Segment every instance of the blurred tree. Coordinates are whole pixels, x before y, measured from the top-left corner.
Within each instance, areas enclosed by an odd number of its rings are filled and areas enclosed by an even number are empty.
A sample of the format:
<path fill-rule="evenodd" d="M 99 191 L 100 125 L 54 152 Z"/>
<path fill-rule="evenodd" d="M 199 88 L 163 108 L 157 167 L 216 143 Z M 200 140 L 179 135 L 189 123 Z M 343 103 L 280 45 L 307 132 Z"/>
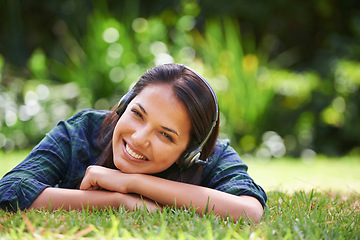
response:
<path fill-rule="evenodd" d="M 2 60 L 0 66 L 0 148 L 8 149 L 27 146 L 34 143 L 59 120 L 67 117 L 76 111 L 88 107 L 107 108 L 116 103 L 116 95 L 126 92 L 129 86 L 149 67 L 165 61 L 178 61 L 194 65 L 210 79 L 218 91 L 222 106 L 222 119 L 227 123 L 223 133 L 235 140 L 244 151 L 265 153 L 266 151 L 277 156 L 283 152 L 282 143 L 286 148 L 288 154 L 299 156 L 308 150 L 329 154 L 342 154 L 350 152 L 359 152 L 360 140 L 359 118 L 360 54 L 360 2 L 348 0 L 273 1 L 229 0 L 218 1 L 174 0 L 167 1 L 153 0 L 110 0 L 104 1 L 88 0 L 40 1 L 28 0 L 0 0 L 0 55 Z M 269 144 L 269 139 L 276 139 L 275 144 Z M 273 146 L 281 147 L 279 152 Z M 278 140 L 281 135 L 283 143 Z"/>

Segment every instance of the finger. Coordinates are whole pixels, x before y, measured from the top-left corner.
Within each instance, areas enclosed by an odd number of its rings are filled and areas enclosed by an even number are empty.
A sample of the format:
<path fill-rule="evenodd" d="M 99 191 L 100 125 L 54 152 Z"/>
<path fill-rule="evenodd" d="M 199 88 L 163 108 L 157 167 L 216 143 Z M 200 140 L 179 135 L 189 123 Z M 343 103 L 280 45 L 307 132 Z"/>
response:
<path fill-rule="evenodd" d="M 92 190 L 90 189 L 94 188 L 94 185 L 93 187 L 91 183 L 90 185 L 90 182 L 86 180 L 88 179 L 84 178 L 81 183 L 80 186 L 80 190 Z"/>
<path fill-rule="evenodd" d="M 95 190 L 99 190 L 101 188 L 98 186 L 92 186 L 89 188 L 85 190 L 91 191 Z"/>

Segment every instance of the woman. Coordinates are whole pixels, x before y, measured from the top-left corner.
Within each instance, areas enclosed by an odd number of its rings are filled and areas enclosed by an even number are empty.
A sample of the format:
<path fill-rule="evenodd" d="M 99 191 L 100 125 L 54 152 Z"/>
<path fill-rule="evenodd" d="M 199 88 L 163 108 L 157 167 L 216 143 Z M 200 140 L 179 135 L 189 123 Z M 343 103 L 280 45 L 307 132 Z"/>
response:
<path fill-rule="evenodd" d="M 3 177 L 0 183 L 0 208 L 11 210 L 30 208 L 64 208 L 105 207 L 109 206 L 116 207 L 125 206 L 128 210 L 144 205 L 151 211 L 162 206 L 177 206 L 196 207 L 200 214 L 211 208 L 217 214 L 223 216 L 228 214 L 236 219 L 247 217 L 256 221 L 260 221 L 266 201 L 266 195 L 262 188 L 254 183 L 247 173 L 247 168 L 238 155 L 229 145 L 228 141 L 217 140 L 219 129 L 219 111 L 215 93 L 208 83 L 198 74 L 184 65 L 176 64 L 165 64 L 150 69 L 142 76 L 131 91 L 110 112 L 104 111 L 84 110 L 66 121 L 62 121 L 36 146 L 25 160 Z"/>

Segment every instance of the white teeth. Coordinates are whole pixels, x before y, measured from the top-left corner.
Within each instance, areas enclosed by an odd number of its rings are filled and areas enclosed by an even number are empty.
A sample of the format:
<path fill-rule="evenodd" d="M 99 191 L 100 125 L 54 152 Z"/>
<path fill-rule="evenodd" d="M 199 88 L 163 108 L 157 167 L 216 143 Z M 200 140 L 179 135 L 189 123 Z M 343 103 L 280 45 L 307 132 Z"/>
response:
<path fill-rule="evenodd" d="M 127 143 L 126 145 L 126 149 L 129 154 L 133 157 L 139 159 L 146 160 L 146 157 L 143 156 L 136 153 L 132 150 L 130 148 Z"/>

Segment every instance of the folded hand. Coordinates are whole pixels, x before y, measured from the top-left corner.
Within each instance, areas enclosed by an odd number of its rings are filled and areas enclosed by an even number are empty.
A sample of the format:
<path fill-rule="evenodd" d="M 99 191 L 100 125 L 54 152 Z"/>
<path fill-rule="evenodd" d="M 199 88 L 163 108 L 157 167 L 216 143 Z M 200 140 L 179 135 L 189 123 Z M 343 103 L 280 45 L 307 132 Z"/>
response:
<path fill-rule="evenodd" d="M 92 165 L 87 168 L 85 175 L 81 183 L 80 188 L 82 190 L 97 190 L 102 188 L 107 190 L 112 191 L 123 193 L 128 193 L 127 189 L 127 185 L 129 177 L 129 174 L 122 173 L 120 170 L 112 169 L 96 165 Z"/>

